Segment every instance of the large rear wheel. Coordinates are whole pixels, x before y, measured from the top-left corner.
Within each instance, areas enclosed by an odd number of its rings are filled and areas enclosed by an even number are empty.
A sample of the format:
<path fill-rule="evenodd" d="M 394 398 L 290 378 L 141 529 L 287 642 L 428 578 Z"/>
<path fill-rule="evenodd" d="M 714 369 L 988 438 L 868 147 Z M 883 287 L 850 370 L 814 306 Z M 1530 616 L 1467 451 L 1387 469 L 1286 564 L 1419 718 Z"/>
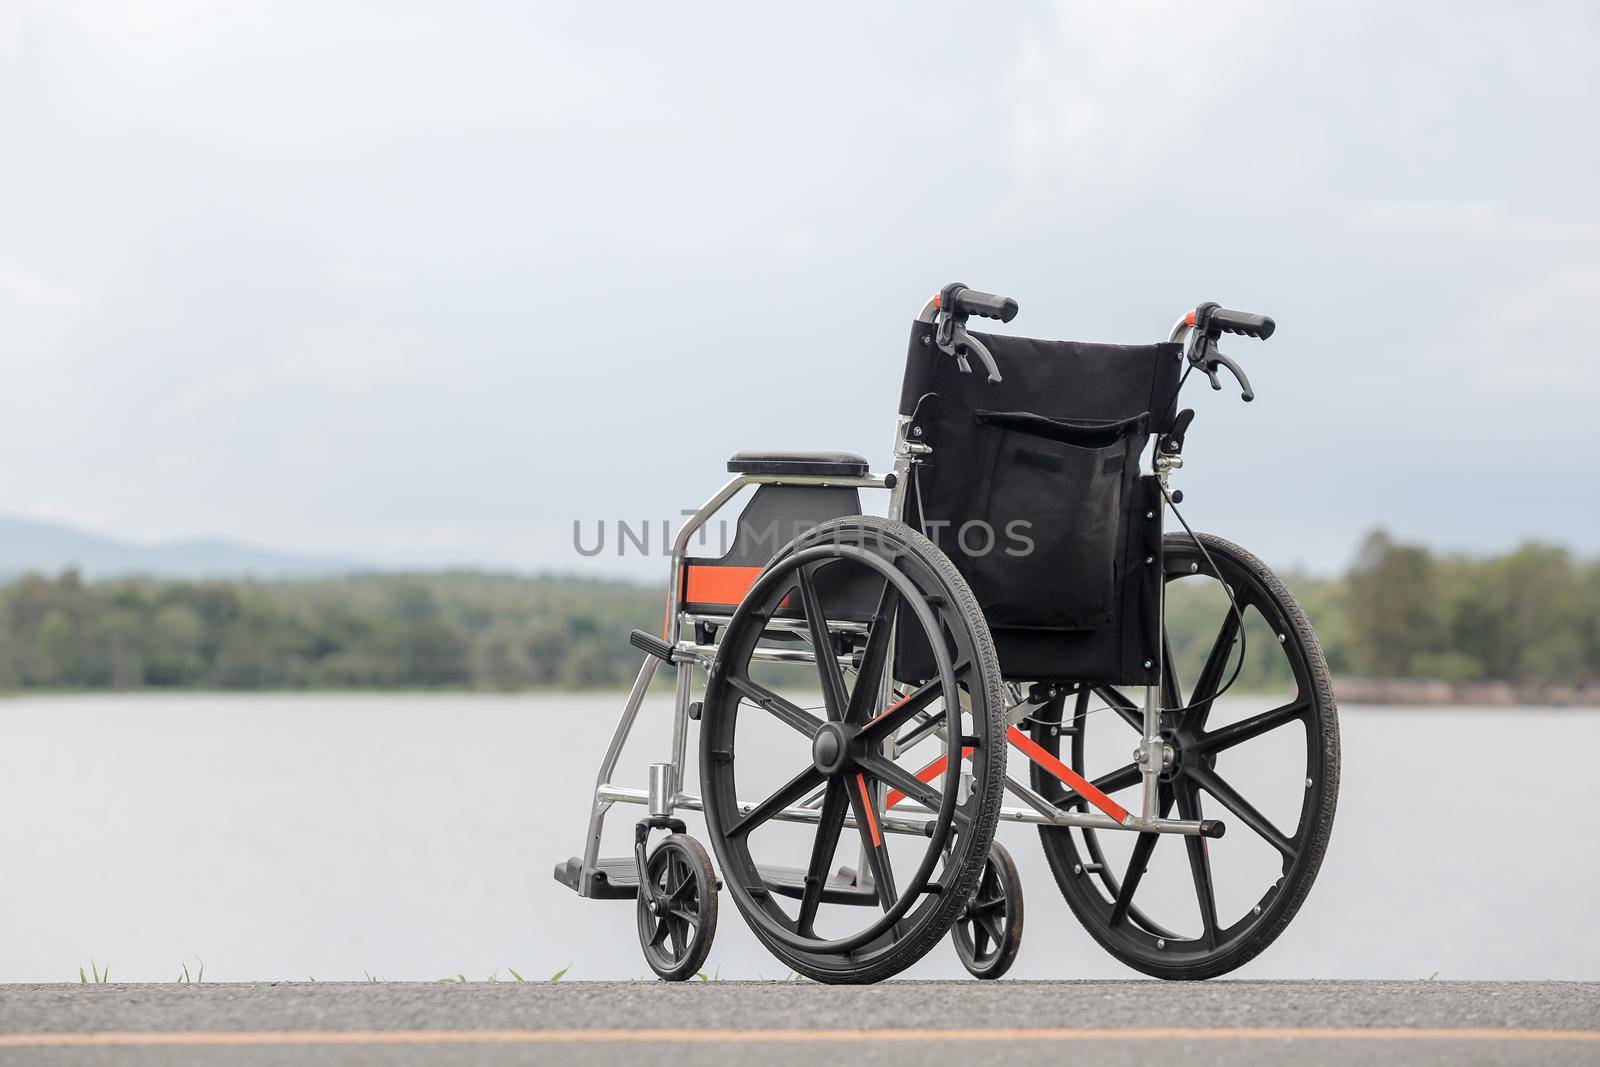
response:
<path fill-rule="evenodd" d="M 1318 640 L 1297 600 L 1266 565 L 1242 548 L 1216 536 L 1200 534 L 1206 553 L 1187 535 L 1169 535 L 1164 542 L 1167 607 L 1161 727 L 1174 756 L 1160 783 L 1161 814 L 1186 819 L 1220 819 L 1228 831 L 1222 839 L 1081 829 L 1041 828 L 1043 843 L 1053 874 L 1074 913 L 1097 941 L 1121 961 L 1147 974 L 1167 979 L 1203 979 L 1229 972 L 1254 958 L 1279 936 L 1304 902 L 1324 857 L 1336 806 L 1340 765 L 1337 713 L 1329 672 Z M 1140 774 L 1130 755 L 1142 735 L 1141 703 L 1134 695 L 1109 686 L 1085 687 L 1051 705 L 1030 724 L 1038 743 L 1109 794 L 1129 789 L 1123 803 L 1137 811 Z M 1088 810 L 1083 800 L 1035 765 L 1033 787 L 1065 808 Z M 1234 690 L 1225 689 L 1238 661 L 1242 614 L 1247 657 Z M 1223 586 L 1231 590 L 1241 612 L 1234 612 Z"/>
<path fill-rule="evenodd" d="M 971 898 L 991 844 L 1004 782 L 1004 693 L 992 640 L 970 590 L 947 557 L 923 536 L 902 523 L 859 515 L 820 524 L 782 550 L 756 580 L 723 632 L 706 692 L 701 733 L 701 782 L 708 830 L 729 894 L 759 940 L 795 971 L 823 982 L 869 982 L 892 976 L 916 961 L 941 939 Z M 931 676 L 893 682 L 892 643 L 925 642 Z M 834 870 L 841 839 L 848 844 L 847 862 Z"/>

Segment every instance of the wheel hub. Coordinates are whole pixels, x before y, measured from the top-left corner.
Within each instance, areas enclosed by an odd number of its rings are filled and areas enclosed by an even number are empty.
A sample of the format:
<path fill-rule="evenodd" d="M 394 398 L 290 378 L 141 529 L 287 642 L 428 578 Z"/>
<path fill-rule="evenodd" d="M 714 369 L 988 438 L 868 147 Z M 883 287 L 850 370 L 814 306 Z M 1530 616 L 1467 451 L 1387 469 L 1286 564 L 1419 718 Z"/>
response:
<path fill-rule="evenodd" d="M 813 741 L 813 763 L 817 770 L 824 774 L 831 776 L 841 773 L 850 762 L 850 742 L 855 731 L 841 723 L 829 722 L 822 726 Z"/>
<path fill-rule="evenodd" d="M 1165 761 L 1160 777 L 1162 782 L 1170 782 L 1180 776 L 1183 759 L 1183 746 L 1179 735 L 1175 730 L 1165 729 L 1160 733 L 1166 750 L 1170 755 Z"/>

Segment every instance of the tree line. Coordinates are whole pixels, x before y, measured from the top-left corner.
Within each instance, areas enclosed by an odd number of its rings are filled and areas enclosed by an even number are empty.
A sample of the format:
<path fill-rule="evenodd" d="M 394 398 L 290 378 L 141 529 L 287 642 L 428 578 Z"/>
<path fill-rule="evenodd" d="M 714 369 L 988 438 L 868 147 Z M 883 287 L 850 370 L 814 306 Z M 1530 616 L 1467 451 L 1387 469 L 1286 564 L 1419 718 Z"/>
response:
<path fill-rule="evenodd" d="M 1346 573 L 1333 580 L 1284 575 L 1316 629 L 1335 677 L 1451 683 L 1504 682 L 1518 687 L 1569 686 L 1600 682 L 1600 561 L 1579 559 L 1561 547 L 1529 542 L 1508 553 L 1486 557 L 1434 552 L 1424 546 L 1400 543 L 1381 530 L 1367 534 Z M 1214 582 L 1200 594 L 1186 596 L 1180 581 L 1168 596 L 1169 625 L 1180 662 L 1201 662 L 1227 607 Z M 1259 689 L 1288 680 L 1283 658 L 1270 654 L 1275 637 L 1254 612 L 1246 612 L 1247 650 L 1239 684 Z"/>
<path fill-rule="evenodd" d="M 418 575 L 360 575 L 331 580 L 273 583 L 242 581 L 175 582 L 134 579 L 89 583 L 70 570 L 56 577 L 28 575 L 0 589 L 0 689 L 59 688 L 359 689 L 364 688 L 589 688 L 620 683 L 638 669 L 637 652 L 626 641 L 630 629 L 660 624 L 660 592 L 630 583 L 553 577 L 534 578 L 468 572 Z"/>
<path fill-rule="evenodd" d="M 88 580 L 71 571 L 54 576 L 28 575 L 0 587 L 0 690 L 132 688 L 288 689 L 425 688 L 503 690 L 616 686 L 632 680 L 640 654 L 626 642 L 630 628 L 658 629 L 663 605 L 660 587 L 614 581 L 459 572 L 412 575 L 363 575 L 307 582 Z M 1435 553 L 1376 532 L 1366 538 L 1350 568 L 1339 579 L 1288 577 L 1315 625 L 1336 674 L 1349 677 L 1558 684 L 1600 681 L 1600 564 L 1541 543 L 1489 558 Z M 1189 594 L 1179 582 L 1168 604 L 1174 647 L 1180 659 L 1203 654 L 1225 606 L 1217 592 Z M 1273 637 L 1254 619 L 1246 632 L 1260 656 L 1247 655 L 1239 684 L 1255 688 L 1282 680 L 1271 654 Z"/>

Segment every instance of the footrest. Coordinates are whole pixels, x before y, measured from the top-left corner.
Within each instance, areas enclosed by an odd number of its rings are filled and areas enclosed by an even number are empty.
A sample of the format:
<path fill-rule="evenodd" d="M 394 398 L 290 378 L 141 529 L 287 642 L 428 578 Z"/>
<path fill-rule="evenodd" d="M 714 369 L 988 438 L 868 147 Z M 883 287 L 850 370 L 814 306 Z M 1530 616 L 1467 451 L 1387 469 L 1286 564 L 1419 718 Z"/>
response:
<path fill-rule="evenodd" d="M 600 859 L 595 868 L 587 872 L 588 890 L 585 895 L 580 887 L 584 882 L 585 874 L 581 858 L 573 857 L 555 866 L 554 879 L 581 894 L 600 899 L 635 899 L 638 892 L 637 864 L 633 856 Z"/>
<path fill-rule="evenodd" d="M 589 897 L 600 899 L 636 899 L 638 892 L 637 865 L 633 856 L 601 858 L 587 876 Z M 825 883 L 822 899 L 825 903 L 874 906 L 877 902 L 875 891 L 858 886 L 854 869 L 842 867 Z M 763 865 L 758 868 L 765 886 L 772 893 L 797 899 L 803 895 L 805 874 L 804 869 Z M 575 856 L 555 865 L 553 878 L 581 895 L 585 874 L 581 858 Z"/>
<path fill-rule="evenodd" d="M 857 905 L 876 905 L 878 901 L 874 890 L 857 885 L 854 869 L 842 867 L 824 883 L 822 899 L 825 903 Z M 768 891 L 778 895 L 797 899 L 801 898 L 805 887 L 805 870 L 797 868 L 761 865 L 757 868 Z"/>
<path fill-rule="evenodd" d="M 638 894 L 638 876 L 636 859 L 632 855 L 599 859 L 595 867 L 588 872 L 588 896 L 597 899 L 635 899 Z M 554 879 L 582 895 L 580 887 L 584 880 L 583 864 L 580 857 L 571 857 L 567 861 L 554 865 Z M 720 877 L 716 882 L 720 890 L 721 882 Z"/>

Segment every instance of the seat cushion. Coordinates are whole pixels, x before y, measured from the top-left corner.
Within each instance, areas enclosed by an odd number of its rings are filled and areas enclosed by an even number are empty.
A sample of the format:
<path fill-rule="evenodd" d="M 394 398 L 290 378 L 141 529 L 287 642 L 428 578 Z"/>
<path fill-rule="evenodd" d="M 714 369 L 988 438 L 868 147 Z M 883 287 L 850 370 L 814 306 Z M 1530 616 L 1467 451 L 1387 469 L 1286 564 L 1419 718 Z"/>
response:
<path fill-rule="evenodd" d="M 865 458 L 857 454 L 842 452 L 766 451 L 741 451 L 731 457 L 727 465 L 728 472 L 746 474 L 803 475 L 845 477 L 861 477 L 868 474 L 869 466 Z"/>

